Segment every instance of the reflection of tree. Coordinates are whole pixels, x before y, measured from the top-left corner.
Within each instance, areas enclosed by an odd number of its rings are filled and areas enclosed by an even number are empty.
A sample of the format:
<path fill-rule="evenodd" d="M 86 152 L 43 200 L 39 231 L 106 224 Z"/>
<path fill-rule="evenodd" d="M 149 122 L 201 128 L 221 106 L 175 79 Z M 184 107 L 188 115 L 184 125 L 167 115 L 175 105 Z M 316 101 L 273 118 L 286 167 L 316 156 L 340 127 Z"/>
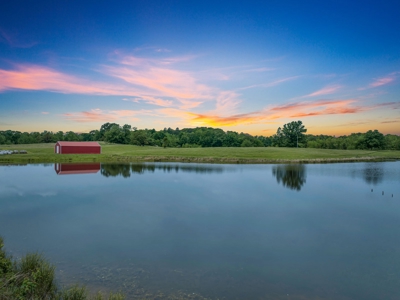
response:
<path fill-rule="evenodd" d="M 132 163 L 131 168 L 132 173 L 142 174 L 146 171 L 150 172 L 154 172 L 155 168 L 155 166 L 154 165 L 138 164 L 133 164 Z"/>
<path fill-rule="evenodd" d="M 301 164 L 290 164 L 288 165 L 280 165 L 274 166 L 272 170 L 273 174 L 276 178 L 278 183 L 282 183 L 283 186 L 288 188 L 294 190 L 300 191 L 302 187 L 306 182 L 306 170 L 305 165 Z"/>
<path fill-rule="evenodd" d="M 106 177 L 115 177 L 120 175 L 126 178 L 130 177 L 131 172 L 130 171 L 130 165 L 128 164 L 102 164 L 101 167 L 101 174 Z"/>
<path fill-rule="evenodd" d="M 378 163 L 370 163 L 372 164 L 367 164 L 366 168 L 363 171 L 363 176 L 365 181 L 369 184 L 373 184 L 375 185 L 381 182 L 382 182 L 384 173 L 383 171 L 383 167 Z"/>
<path fill-rule="evenodd" d="M 169 164 L 151 164 L 145 163 L 147 164 L 101 164 L 101 174 L 106 177 L 111 177 L 122 176 L 127 179 L 133 173 L 139 174 L 143 174 L 146 172 L 153 172 L 157 170 L 165 172 L 174 172 L 178 173 L 179 171 L 184 172 L 207 173 L 222 173 L 224 169 L 222 167 L 214 166 L 185 165 L 175 164 L 177 165 Z"/>

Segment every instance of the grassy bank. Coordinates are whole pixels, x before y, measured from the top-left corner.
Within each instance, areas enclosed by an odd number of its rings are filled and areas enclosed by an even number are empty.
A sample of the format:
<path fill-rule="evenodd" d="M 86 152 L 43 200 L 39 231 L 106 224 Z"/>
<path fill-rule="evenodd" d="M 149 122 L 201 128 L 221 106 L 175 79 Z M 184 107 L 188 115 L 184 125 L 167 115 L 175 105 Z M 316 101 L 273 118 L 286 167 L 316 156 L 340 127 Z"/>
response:
<path fill-rule="evenodd" d="M 380 150 L 381 151 L 355 150 L 340 150 L 305 148 L 277 148 L 273 147 L 261 148 L 191 148 L 176 148 L 148 147 L 114 144 L 108 144 L 102 143 L 102 154 L 98 155 L 76 155 L 70 154 L 66 155 L 54 154 L 54 144 L 4 145 L 0 147 L 1 150 L 26 150 L 28 154 L 17 154 L 0 156 L 0 163 L 5 164 L 9 163 L 14 164 L 39 163 L 72 162 L 134 162 L 138 161 L 165 162 L 171 161 L 176 162 L 197 162 L 220 163 L 282 163 L 289 162 L 310 163 L 329 162 L 352 161 L 373 161 L 396 160 L 400 159 L 400 151 Z"/>
<path fill-rule="evenodd" d="M 121 294 L 110 294 L 106 296 L 100 293 L 90 296 L 85 287 L 74 286 L 69 288 L 61 288 L 56 284 L 55 277 L 55 267 L 49 263 L 40 255 L 36 253 L 26 255 L 19 260 L 15 260 L 8 256 L 4 250 L 4 245 L 3 240 L 0 236 L 0 300 L 24 299 L 41 300 L 45 299 L 52 300 L 106 300 L 122 300 L 126 298 Z"/>

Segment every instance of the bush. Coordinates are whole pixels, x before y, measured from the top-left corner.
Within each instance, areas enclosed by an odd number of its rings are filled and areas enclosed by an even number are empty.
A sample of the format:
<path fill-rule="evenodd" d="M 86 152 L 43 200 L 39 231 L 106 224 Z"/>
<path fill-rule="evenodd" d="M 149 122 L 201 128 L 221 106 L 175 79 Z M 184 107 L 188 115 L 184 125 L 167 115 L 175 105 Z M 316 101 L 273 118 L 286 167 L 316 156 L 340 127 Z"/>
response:
<path fill-rule="evenodd" d="M 60 289 L 55 282 L 55 267 L 45 260 L 41 255 L 36 253 L 28 254 L 18 261 L 14 261 L 11 256 L 8 256 L 3 248 L 4 244 L 3 240 L 0 236 L 0 300 L 7 300 L 11 299 L 22 300 L 28 299 L 37 300 L 86 300 L 90 299 L 97 300 L 122 300 L 126 298 L 120 293 L 115 294 L 111 293 L 107 297 L 98 292 L 95 296 L 90 297 L 85 287 L 74 286 L 66 289 Z"/>

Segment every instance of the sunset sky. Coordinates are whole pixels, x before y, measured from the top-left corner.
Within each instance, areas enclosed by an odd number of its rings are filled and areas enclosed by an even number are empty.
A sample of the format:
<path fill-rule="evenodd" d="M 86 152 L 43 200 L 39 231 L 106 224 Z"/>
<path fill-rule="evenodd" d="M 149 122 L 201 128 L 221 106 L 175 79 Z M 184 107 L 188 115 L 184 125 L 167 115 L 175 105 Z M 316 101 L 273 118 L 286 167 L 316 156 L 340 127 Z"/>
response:
<path fill-rule="evenodd" d="M 66 131 L 87 132 L 107 122 L 132 125 L 138 128 L 180 128 L 204 126 L 268 136 L 274 134 L 279 126 L 292 121 L 301 120 L 311 134 L 341 135 L 377 129 L 383 133 L 400 134 L 400 1 L 206 1 L 136 1 L 46 1 L 0 1 L 0 130 L 39 131 Z"/>

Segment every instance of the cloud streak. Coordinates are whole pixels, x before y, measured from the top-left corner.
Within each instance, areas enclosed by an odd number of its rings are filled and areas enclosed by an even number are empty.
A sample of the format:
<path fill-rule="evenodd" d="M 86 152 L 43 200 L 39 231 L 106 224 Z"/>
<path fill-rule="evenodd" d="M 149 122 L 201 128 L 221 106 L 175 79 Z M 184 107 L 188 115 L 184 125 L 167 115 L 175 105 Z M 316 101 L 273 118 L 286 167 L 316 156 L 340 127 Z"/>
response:
<path fill-rule="evenodd" d="M 82 123 L 101 122 L 113 122 L 122 119 L 126 118 L 131 119 L 139 115 L 156 116 L 152 111 L 148 110 L 110 110 L 106 111 L 96 108 L 88 111 L 65 113 L 62 116 L 68 120 Z"/>
<path fill-rule="evenodd" d="M 343 87 L 339 85 L 330 85 L 321 89 L 309 94 L 302 96 L 296 99 L 318 97 L 335 93 L 335 92 L 341 88 Z"/>
<path fill-rule="evenodd" d="M 397 78 L 397 76 L 400 72 L 393 72 L 384 77 L 377 78 L 366 87 L 360 88 L 357 90 L 362 90 L 384 86 L 394 82 Z"/>
<path fill-rule="evenodd" d="M 258 88 L 267 88 L 276 86 L 281 84 L 282 83 L 293 80 L 297 79 L 301 76 L 292 76 L 290 77 L 284 78 L 267 83 L 261 84 L 252 85 L 236 89 L 236 91 L 247 90 L 247 89 Z"/>
<path fill-rule="evenodd" d="M 11 32 L 7 31 L 2 28 L 0 28 L 0 42 L 2 42 L 7 44 L 11 47 L 16 48 L 30 48 L 36 45 L 38 43 L 36 42 L 30 42 L 24 41 L 17 36 L 16 34 L 12 34 Z"/>
<path fill-rule="evenodd" d="M 372 108 L 373 107 L 363 107 L 357 104 L 357 100 L 353 99 L 347 99 L 343 100 L 330 100 L 308 101 L 289 103 L 284 105 L 267 107 L 261 110 L 240 114 L 223 115 L 212 112 L 204 113 L 184 112 L 177 110 L 172 110 L 168 109 L 158 111 L 165 116 L 185 119 L 189 123 L 194 126 L 213 126 L 220 127 L 240 125 L 261 124 L 271 123 L 279 119 L 286 119 L 330 115 L 338 115 L 359 113 Z"/>

